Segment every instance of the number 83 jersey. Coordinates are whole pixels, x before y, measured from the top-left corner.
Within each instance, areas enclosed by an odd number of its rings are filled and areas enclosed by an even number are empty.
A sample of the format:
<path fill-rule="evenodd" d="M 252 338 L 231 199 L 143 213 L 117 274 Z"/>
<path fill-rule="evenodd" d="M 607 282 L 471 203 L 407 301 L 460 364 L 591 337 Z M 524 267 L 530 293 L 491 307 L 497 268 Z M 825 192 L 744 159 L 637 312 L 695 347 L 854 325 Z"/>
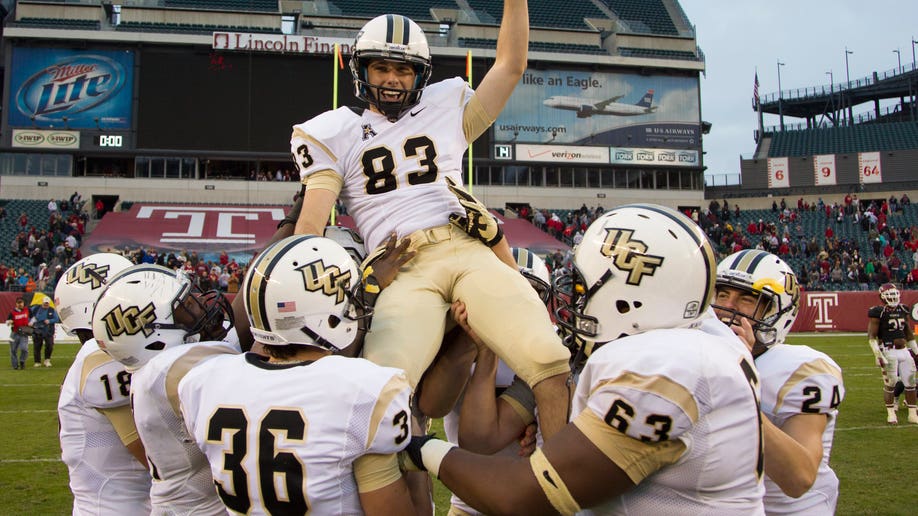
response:
<path fill-rule="evenodd" d="M 367 109 L 360 110 L 345 107 L 326 112 L 294 127 L 291 139 L 291 150 L 302 181 L 312 186 L 312 176 L 332 172 L 342 184 L 339 196 L 367 243 L 367 249 L 374 249 L 394 230 L 401 238 L 417 230 L 449 224 L 448 214 L 464 212 L 442 177 L 447 175 L 461 185 L 462 158 L 471 139 L 488 127 L 485 121 L 466 122 L 466 107 L 472 96 L 472 89 L 458 77 L 427 86 L 419 103 L 393 123 L 384 116 Z"/>
<path fill-rule="evenodd" d="M 784 495 L 780 488 L 765 475 L 766 486 L 765 505 L 769 514 L 833 513 L 838 493 L 838 479 L 829 466 L 829 461 L 839 406 L 845 395 L 841 368 L 828 356 L 807 346 L 777 344 L 756 358 L 755 363 L 760 375 L 762 384 L 761 412 L 780 428 L 789 418 L 802 414 L 825 414 L 828 418 L 822 435 L 823 455 L 814 484 L 808 492 L 796 499 Z"/>
<path fill-rule="evenodd" d="M 353 467 L 356 460 L 365 455 L 392 455 L 407 446 L 410 436 L 409 384 L 402 370 L 381 367 L 363 359 L 328 356 L 315 361 L 292 364 L 271 364 L 251 352 L 244 355 L 217 357 L 191 370 L 179 384 L 179 396 L 186 426 L 197 444 L 207 455 L 218 494 L 232 512 L 247 514 L 362 514 L 358 490 L 369 491 L 385 486 L 401 477 L 396 464 L 393 475 L 363 475 Z"/>

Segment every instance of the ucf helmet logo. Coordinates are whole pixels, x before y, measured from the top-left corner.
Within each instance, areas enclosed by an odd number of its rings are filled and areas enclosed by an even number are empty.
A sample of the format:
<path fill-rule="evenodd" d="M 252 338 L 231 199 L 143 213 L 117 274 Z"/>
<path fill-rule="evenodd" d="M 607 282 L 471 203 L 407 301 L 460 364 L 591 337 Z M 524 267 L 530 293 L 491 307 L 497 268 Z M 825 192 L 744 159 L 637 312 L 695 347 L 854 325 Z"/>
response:
<path fill-rule="evenodd" d="M 297 269 L 302 272 L 303 276 L 305 289 L 310 292 L 316 292 L 320 291 L 329 296 L 334 296 L 336 305 L 341 303 L 345 300 L 346 291 L 349 287 L 351 282 L 351 271 L 343 271 L 336 265 L 328 266 L 320 259 L 302 266 Z"/>
<path fill-rule="evenodd" d="M 644 242 L 633 238 L 634 231 L 628 229 L 612 228 L 606 228 L 606 236 L 600 249 L 602 255 L 613 259 L 615 267 L 628 274 L 626 281 L 629 285 L 639 286 L 644 275 L 653 276 L 657 268 L 663 263 L 664 257 L 647 254 L 648 248 Z"/>
<path fill-rule="evenodd" d="M 107 278 L 110 267 L 109 265 L 99 265 L 92 263 L 86 263 L 68 269 L 66 279 L 67 284 L 77 283 L 80 284 L 90 284 L 92 290 L 99 289 L 102 285 L 103 281 Z"/>
<path fill-rule="evenodd" d="M 123 334 L 132 335 L 142 332 L 145 337 L 149 337 L 154 331 L 150 326 L 156 320 L 155 307 L 152 302 L 142 309 L 136 306 L 130 306 L 124 310 L 119 304 L 102 317 L 109 337 L 113 338 Z"/>

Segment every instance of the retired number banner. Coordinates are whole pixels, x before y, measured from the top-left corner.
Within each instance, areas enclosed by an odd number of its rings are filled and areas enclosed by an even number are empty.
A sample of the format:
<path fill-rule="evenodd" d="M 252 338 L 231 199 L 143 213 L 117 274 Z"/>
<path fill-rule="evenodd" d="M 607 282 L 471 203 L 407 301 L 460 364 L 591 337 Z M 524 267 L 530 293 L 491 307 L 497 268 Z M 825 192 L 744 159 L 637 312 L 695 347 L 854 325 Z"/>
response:
<path fill-rule="evenodd" d="M 814 156 L 814 167 L 815 179 L 814 183 L 816 186 L 833 185 L 837 184 L 836 176 L 835 155 L 818 155 Z"/>
<path fill-rule="evenodd" d="M 859 175 L 859 179 L 860 183 L 882 183 L 882 171 L 879 152 L 867 152 L 865 153 L 858 153 Z"/>
<path fill-rule="evenodd" d="M 782 158 L 769 158 L 767 163 L 768 175 L 768 187 L 771 188 L 790 187 L 787 156 Z"/>

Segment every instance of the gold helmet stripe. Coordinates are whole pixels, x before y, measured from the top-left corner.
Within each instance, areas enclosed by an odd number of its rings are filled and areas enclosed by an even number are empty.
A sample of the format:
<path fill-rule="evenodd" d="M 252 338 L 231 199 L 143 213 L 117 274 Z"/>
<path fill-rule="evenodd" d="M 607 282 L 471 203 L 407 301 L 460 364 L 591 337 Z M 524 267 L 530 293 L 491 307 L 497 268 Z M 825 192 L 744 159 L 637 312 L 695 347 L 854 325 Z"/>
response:
<path fill-rule="evenodd" d="M 266 286 L 277 263 L 287 250 L 298 244 L 305 239 L 313 238 L 313 235 L 302 235 L 298 238 L 290 238 L 277 242 L 263 251 L 256 259 L 246 279 L 247 283 L 243 288 L 245 295 L 245 304 L 253 327 L 265 331 L 272 331 L 268 322 L 267 309 L 265 304 Z"/>

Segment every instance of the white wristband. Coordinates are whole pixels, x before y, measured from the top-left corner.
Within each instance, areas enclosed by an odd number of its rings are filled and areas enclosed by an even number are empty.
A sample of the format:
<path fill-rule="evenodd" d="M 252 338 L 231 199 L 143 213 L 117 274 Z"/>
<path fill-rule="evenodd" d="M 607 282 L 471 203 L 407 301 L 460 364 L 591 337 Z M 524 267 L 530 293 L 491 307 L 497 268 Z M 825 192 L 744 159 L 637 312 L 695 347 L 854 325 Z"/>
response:
<path fill-rule="evenodd" d="M 880 351 L 877 339 L 870 339 L 869 338 L 868 343 L 875 357 L 879 358 L 880 356 Z"/>
<path fill-rule="evenodd" d="M 441 462 L 449 451 L 457 446 L 453 444 L 439 439 L 431 439 L 422 446 L 421 451 L 422 462 L 429 473 L 438 478 Z"/>

